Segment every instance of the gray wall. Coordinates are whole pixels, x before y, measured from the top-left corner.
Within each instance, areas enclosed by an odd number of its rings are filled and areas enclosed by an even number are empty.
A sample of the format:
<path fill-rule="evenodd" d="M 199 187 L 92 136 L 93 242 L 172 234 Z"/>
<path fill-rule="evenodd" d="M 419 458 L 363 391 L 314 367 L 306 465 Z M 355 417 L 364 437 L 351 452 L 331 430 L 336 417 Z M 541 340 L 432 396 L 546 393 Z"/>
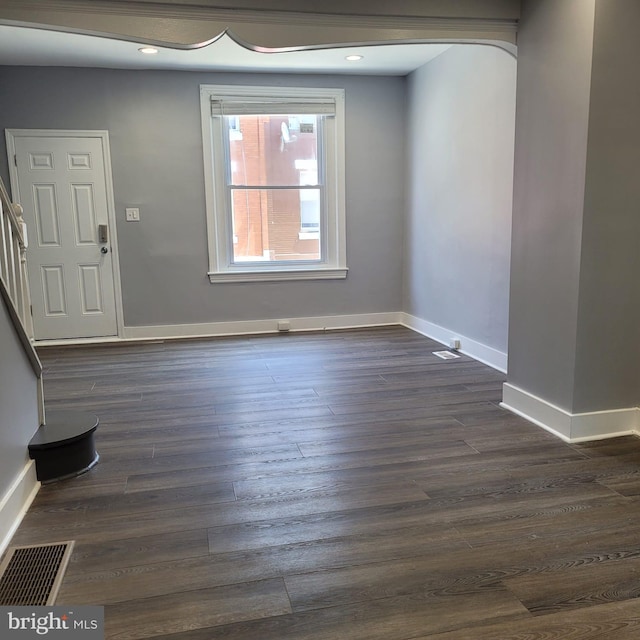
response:
<path fill-rule="evenodd" d="M 411 75 L 408 84 L 408 115 L 406 132 L 408 149 L 408 195 L 405 252 L 404 310 L 411 314 L 504 352 L 507 346 L 509 278 L 515 101 L 516 60 L 496 47 L 467 45 L 453 47 Z"/>
<path fill-rule="evenodd" d="M 404 78 L 380 77 L 250 75 L 80 69 L 0 67 L 0 86 L 11 88 L 12 99 L 0 102 L 0 128 L 107 129 L 110 135 L 121 268 L 125 324 L 129 326 L 190 323 L 396 311 L 401 308 L 402 236 L 404 201 Z M 210 285 L 207 276 L 208 263 L 206 241 L 202 147 L 199 102 L 199 84 L 213 83 L 343 87 L 346 91 L 347 258 L 350 271 L 346 281 Z M 124 222 L 125 206 L 140 206 L 141 223 Z M 6 151 L 0 147 L 0 172 L 7 179 Z"/>
<path fill-rule="evenodd" d="M 37 380 L 21 344 L 15 332 L 4 302 L 0 297 L 0 502 L 23 469 L 28 459 L 27 444 L 39 426 L 37 406 Z"/>
<path fill-rule="evenodd" d="M 572 411 L 583 212 L 595 0 L 524 0 L 519 35 L 511 279 L 508 382 L 567 410 Z"/>
<path fill-rule="evenodd" d="M 583 226 L 576 354 L 574 412 L 640 406 L 640 253 L 638 242 L 640 235 L 640 181 L 638 175 L 640 164 L 640 87 L 638 72 L 640 44 L 636 30 L 640 24 L 640 3 L 636 0 L 596 1 L 595 27 Z"/>

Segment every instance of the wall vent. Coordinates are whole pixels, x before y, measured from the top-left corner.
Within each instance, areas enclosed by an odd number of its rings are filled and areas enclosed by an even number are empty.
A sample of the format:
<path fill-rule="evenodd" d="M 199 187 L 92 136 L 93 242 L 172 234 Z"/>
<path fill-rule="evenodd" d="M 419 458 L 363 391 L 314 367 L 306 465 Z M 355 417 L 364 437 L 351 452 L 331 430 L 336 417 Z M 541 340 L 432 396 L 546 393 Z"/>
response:
<path fill-rule="evenodd" d="M 34 546 L 10 547 L 0 567 L 0 606 L 46 606 L 54 604 L 60 586 L 73 549 L 73 541 Z"/>

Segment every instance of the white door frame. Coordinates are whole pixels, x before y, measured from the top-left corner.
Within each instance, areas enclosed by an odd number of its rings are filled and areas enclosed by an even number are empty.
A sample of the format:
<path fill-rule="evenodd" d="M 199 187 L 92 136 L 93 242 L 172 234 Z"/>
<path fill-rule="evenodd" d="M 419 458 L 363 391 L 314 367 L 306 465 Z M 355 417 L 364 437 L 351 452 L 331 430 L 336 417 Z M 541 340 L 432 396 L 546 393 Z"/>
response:
<path fill-rule="evenodd" d="M 109 228 L 109 243 L 111 248 L 117 334 L 120 339 L 124 334 L 124 327 L 121 284 L 119 262 L 115 205 L 112 176 L 109 134 L 107 130 L 64 130 L 42 129 L 9 129 L 5 131 L 12 197 L 19 192 L 17 168 L 14 158 L 16 154 L 15 139 L 20 137 L 63 138 L 79 137 L 94 138 L 101 138 L 102 146 L 105 176 L 105 182 Z M 29 254 L 27 248 L 27 261 Z"/>

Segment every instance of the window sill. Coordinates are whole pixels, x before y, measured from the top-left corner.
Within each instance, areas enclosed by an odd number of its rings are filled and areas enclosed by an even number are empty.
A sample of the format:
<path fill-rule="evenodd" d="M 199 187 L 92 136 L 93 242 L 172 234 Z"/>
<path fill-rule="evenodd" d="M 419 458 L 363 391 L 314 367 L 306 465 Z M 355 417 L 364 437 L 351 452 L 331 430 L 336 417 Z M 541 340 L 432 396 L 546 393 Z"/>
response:
<path fill-rule="evenodd" d="M 257 270 L 251 271 L 247 270 L 237 271 L 213 272 L 208 273 L 209 279 L 211 283 L 215 283 L 234 282 L 238 283 L 255 282 L 271 282 L 305 280 L 327 280 L 346 279 L 348 270 L 345 266 L 341 268 L 330 268 L 278 270 Z"/>
<path fill-rule="evenodd" d="M 317 231 L 307 232 L 301 231 L 298 235 L 298 239 L 303 240 L 318 240 L 319 238 L 319 232 Z"/>

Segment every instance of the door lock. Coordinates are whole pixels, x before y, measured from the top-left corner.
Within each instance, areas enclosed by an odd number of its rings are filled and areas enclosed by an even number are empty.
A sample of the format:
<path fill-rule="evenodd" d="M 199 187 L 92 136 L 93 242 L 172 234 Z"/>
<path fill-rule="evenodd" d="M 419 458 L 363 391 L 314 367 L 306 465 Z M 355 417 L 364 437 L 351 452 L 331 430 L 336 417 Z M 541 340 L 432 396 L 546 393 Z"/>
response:
<path fill-rule="evenodd" d="M 108 228 L 107 224 L 99 224 L 98 227 L 98 237 L 99 243 L 107 243 L 108 241 Z"/>

